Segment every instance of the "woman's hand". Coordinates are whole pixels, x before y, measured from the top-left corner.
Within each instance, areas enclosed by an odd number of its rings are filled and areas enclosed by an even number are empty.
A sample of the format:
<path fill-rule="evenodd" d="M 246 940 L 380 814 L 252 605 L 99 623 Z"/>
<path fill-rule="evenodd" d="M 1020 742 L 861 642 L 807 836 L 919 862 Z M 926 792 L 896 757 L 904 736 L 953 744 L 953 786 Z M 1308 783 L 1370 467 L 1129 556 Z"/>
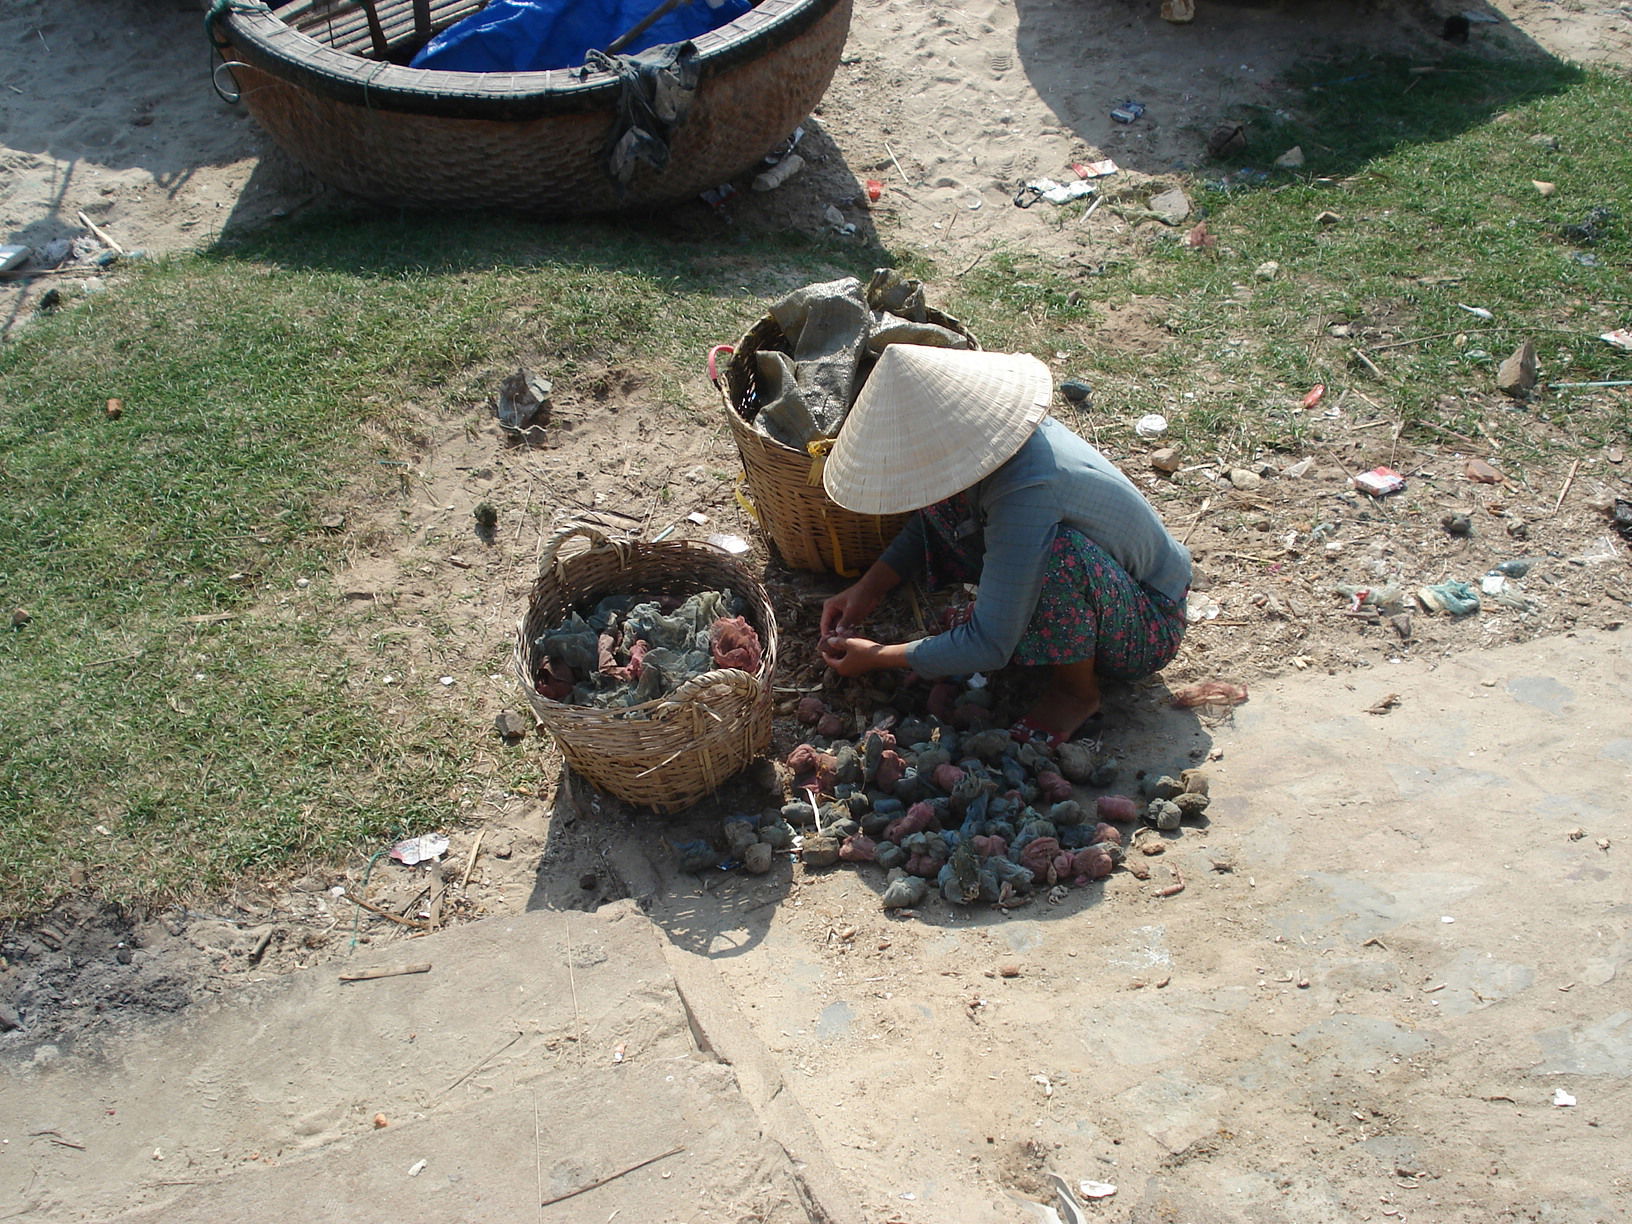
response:
<path fill-rule="evenodd" d="M 875 670 L 907 667 L 906 646 L 899 644 L 883 644 L 867 639 L 841 634 L 831 634 L 822 636 L 820 650 L 824 662 L 844 677 L 859 676 Z"/>
<path fill-rule="evenodd" d="M 826 600 L 823 605 L 819 632 L 824 640 L 833 635 L 847 635 L 850 631 L 864 623 L 880 602 L 880 597 L 863 588 L 863 584 L 858 582 Z"/>
<path fill-rule="evenodd" d="M 890 590 L 900 584 L 901 576 L 881 559 L 874 562 L 859 580 L 824 602 L 819 630 L 823 639 L 833 635 L 848 636 L 850 632 L 864 623 Z"/>

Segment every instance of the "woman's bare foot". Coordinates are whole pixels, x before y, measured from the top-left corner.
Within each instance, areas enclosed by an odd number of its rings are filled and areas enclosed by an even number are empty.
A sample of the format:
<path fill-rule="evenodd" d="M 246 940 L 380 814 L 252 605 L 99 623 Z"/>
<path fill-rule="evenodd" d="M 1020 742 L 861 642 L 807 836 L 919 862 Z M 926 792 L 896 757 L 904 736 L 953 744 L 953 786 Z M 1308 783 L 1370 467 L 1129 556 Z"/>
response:
<path fill-rule="evenodd" d="M 1099 685 L 1091 660 L 1079 663 L 1053 666 L 1049 685 L 1022 721 L 1029 728 L 1062 741 L 1070 738 L 1086 720 L 1099 712 L 1101 701 Z"/>

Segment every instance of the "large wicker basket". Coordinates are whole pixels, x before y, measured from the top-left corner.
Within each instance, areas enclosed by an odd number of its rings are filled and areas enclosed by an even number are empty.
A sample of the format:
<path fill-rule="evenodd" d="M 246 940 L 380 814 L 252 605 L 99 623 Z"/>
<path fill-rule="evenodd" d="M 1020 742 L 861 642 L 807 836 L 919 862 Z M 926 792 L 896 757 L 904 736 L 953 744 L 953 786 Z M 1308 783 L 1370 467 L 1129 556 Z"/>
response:
<path fill-rule="evenodd" d="M 711 793 L 763 751 L 771 740 L 772 687 L 777 643 L 775 619 L 763 586 L 742 563 L 713 547 L 688 541 L 639 542 L 614 540 L 591 528 L 574 526 L 549 542 L 517 636 L 513 662 L 530 704 L 574 770 L 601 789 L 628 802 L 672 814 Z M 582 609 L 608 595 L 646 593 L 682 596 L 729 588 L 747 602 L 746 617 L 760 635 L 764 658 L 757 672 L 720 668 L 689 680 L 668 697 L 615 711 L 556 702 L 537 693 L 535 639 L 561 622 L 571 610 Z M 563 546 L 579 536 L 589 540 L 589 548 L 564 556 Z"/>
<path fill-rule="evenodd" d="M 789 567 L 856 577 L 876 559 L 908 519 L 908 515 L 860 515 L 832 502 L 822 484 L 822 458 L 780 443 L 755 429 L 750 423 L 756 410 L 756 352 L 786 348 L 786 337 L 773 316 L 767 315 L 752 327 L 736 346 L 718 345 L 709 353 L 709 374 L 721 395 L 727 421 L 738 449 L 755 514 L 777 556 Z M 960 322 L 931 308 L 926 311 L 928 321 L 962 334 L 978 349 L 978 342 Z M 716 361 L 723 352 L 732 354 L 722 372 Z"/>
<path fill-rule="evenodd" d="M 621 195 L 603 168 L 603 157 L 620 110 L 618 77 L 602 68 L 495 74 L 416 69 L 399 63 L 434 34 L 482 7 L 487 0 L 290 0 L 272 7 L 260 0 L 213 0 L 208 24 L 212 40 L 248 111 L 277 144 L 321 179 L 364 198 L 411 207 L 501 208 L 553 216 L 643 207 L 695 197 L 748 169 L 811 113 L 832 79 L 848 33 L 853 0 L 764 0 L 742 17 L 695 39 L 702 73 L 688 113 L 673 135 L 666 169 L 641 168 Z"/>

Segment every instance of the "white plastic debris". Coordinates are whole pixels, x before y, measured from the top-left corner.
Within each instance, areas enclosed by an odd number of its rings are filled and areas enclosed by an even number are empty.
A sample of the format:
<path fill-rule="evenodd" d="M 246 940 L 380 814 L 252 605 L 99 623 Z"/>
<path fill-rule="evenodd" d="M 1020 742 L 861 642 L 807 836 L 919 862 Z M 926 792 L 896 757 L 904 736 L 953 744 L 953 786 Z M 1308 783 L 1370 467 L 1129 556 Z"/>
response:
<path fill-rule="evenodd" d="M 748 552 L 751 547 L 750 543 L 740 535 L 730 534 L 716 534 L 708 537 L 706 542 L 711 545 L 732 555 L 741 555 Z"/>
<path fill-rule="evenodd" d="M 1078 1192 L 1085 1199 L 1098 1199 L 1111 1197 L 1117 1192 L 1117 1188 L 1114 1184 L 1090 1180 L 1084 1180 L 1079 1183 Z"/>
<path fill-rule="evenodd" d="M 1487 309 L 1481 307 L 1471 306 L 1461 303 L 1457 303 L 1459 308 L 1483 320 L 1489 321 L 1494 319 L 1493 313 Z"/>
<path fill-rule="evenodd" d="M 1049 179 L 1040 179 L 1027 184 L 1027 186 L 1038 191 L 1042 200 L 1059 205 L 1094 194 L 1096 187 L 1091 181 L 1081 179 L 1064 185 Z"/>
<path fill-rule="evenodd" d="M 428 1165 L 428 1161 L 422 1158 L 414 1163 L 408 1170 L 408 1176 L 413 1177 L 419 1176 L 425 1169 Z"/>
<path fill-rule="evenodd" d="M 1141 417 L 1135 424 L 1135 432 L 1139 437 L 1147 440 L 1159 437 L 1166 432 L 1168 425 L 1167 419 L 1159 414 L 1152 413 Z"/>
<path fill-rule="evenodd" d="M 389 858 L 410 866 L 423 862 L 434 861 L 449 849 L 449 839 L 444 835 L 432 833 L 398 842 L 390 851 Z"/>
<path fill-rule="evenodd" d="M 1601 340 L 1621 350 L 1632 352 L 1632 328 L 1620 328 L 1599 335 Z"/>
<path fill-rule="evenodd" d="M 1561 1088 L 1557 1088 L 1553 1096 L 1552 1103 L 1555 1107 L 1574 1107 L 1577 1103 L 1576 1097 Z"/>

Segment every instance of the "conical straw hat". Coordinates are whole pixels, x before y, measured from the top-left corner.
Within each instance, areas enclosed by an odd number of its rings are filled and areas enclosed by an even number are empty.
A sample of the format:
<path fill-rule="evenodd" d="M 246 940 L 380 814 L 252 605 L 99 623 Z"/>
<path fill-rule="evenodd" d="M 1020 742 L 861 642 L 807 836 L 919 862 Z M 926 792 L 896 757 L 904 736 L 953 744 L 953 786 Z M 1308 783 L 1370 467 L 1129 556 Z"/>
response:
<path fill-rule="evenodd" d="M 975 484 L 1012 457 L 1047 414 L 1052 396 L 1052 378 L 1045 364 L 1030 355 L 961 350 L 906 344 L 887 345 L 846 418 L 825 464 L 823 482 L 828 495 L 841 506 L 861 514 L 891 514 L 922 508 Z"/>

